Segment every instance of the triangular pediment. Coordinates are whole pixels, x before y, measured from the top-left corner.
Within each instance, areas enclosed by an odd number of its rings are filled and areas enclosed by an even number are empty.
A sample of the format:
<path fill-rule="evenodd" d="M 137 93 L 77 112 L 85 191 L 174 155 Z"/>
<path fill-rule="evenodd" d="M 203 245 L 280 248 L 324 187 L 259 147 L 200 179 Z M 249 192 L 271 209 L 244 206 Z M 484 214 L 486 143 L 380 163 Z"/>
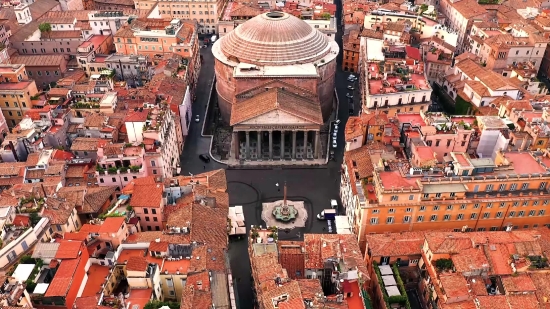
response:
<path fill-rule="evenodd" d="M 265 113 L 239 123 L 241 125 L 310 125 L 314 123 L 281 110 L 272 110 Z"/>

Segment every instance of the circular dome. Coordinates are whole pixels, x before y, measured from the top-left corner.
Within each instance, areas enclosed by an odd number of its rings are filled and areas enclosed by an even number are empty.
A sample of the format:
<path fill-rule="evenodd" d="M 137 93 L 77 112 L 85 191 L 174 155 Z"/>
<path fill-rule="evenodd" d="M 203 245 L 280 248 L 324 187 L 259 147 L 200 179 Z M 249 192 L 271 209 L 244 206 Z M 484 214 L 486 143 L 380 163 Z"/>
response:
<path fill-rule="evenodd" d="M 268 65 L 286 65 L 290 64 L 312 62 L 326 55 L 330 50 L 330 43 L 326 36 L 300 19 L 286 13 L 275 11 L 259 15 L 249 20 L 236 28 L 231 32 L 220 39 L 221 50 L 228 58 L 235 57 L 241 62 Z"/>

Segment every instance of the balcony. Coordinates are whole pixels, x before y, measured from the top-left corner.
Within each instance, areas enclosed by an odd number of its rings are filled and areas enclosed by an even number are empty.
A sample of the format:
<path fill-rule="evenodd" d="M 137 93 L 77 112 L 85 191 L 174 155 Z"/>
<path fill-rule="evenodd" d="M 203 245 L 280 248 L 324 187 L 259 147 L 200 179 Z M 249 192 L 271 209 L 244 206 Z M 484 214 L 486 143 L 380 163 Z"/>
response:
<path fill-rule="evenodd" d="M 96 166 L 96 176 L 105 175 L 110 175 L 131 174 L 140 174 L 144 173 L 145 169 L 142 164 L 138 166 L 132 165 L 128 166 L 124 166 L 116 167 L 118 166 L 110 167 L 106 168 L 106 169 L 99 166 Z"/>

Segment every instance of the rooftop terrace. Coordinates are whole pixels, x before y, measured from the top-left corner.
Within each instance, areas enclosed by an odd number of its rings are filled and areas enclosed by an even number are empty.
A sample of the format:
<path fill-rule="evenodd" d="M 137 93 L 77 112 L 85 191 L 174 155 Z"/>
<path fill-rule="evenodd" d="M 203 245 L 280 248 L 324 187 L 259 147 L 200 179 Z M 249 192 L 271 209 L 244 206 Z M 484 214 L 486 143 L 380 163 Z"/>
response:
<path fill-rule="evenodd" d="M 374 95 L 403 92 L 421 90 L 430 90 L 431 88 L 424 75 L 424 69 L 423 64 L 409 64 L 404 61 L 386 61 L 388 62 L 368 63 L 368 80 L 369 94 Z"/>

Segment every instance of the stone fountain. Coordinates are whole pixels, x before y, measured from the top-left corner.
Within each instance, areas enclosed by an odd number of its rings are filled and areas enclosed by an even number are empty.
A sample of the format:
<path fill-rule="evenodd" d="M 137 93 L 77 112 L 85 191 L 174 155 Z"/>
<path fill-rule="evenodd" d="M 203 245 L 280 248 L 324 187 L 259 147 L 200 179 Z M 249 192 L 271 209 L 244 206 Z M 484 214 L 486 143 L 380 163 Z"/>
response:
<path fill-rule="evenodd" d="M 287 186 L 285 182 L 283 200 L 279 200 L 271 203 L 263 203 L 262 218 L 268 226 L 276 226 L 283 229 L 289 229 L 297 227 L 305 227 L 305 225 L 308 215 L 303 201 L 289 201 L 287 198 Z"/>

